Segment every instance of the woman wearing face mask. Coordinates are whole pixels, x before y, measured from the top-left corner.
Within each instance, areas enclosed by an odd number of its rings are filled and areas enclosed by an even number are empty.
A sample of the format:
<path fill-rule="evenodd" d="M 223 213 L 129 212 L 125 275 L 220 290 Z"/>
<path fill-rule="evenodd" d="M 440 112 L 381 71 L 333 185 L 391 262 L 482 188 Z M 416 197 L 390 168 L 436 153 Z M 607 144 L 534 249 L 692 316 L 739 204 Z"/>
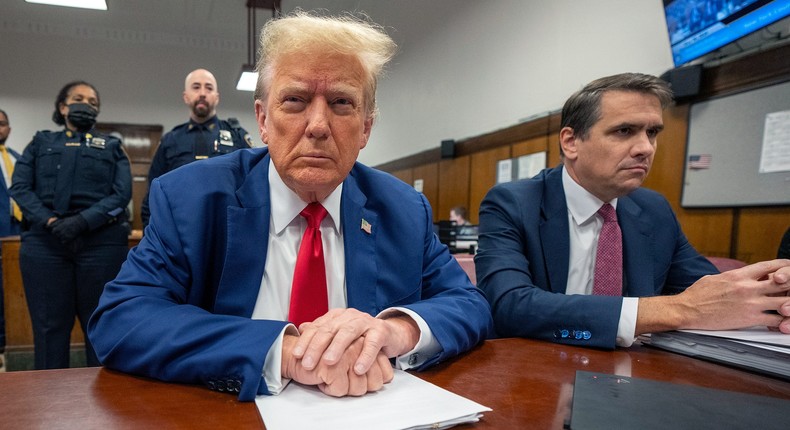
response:
<path fill-rule="evenodd" d="M 77 81 L 65 85 L 58 94 L 52 119 L 57 124 L 65 127 L 62 131 L 38 131 L 16 163 L 10 193 L 22 210 L 23 218 L 19 261 L 33 328 L 36 369 L 69 368 L 70 334 L 76 314 L 84 332 L 88 319 L 96 307 L 104 284 L 115 277 L 127 254 L 129 227 L 125 210 L 131 198 L 131 178 L 129 161 L 118 139 L 98 134 L 93 130 L 101 103 L 98 92 L 89 82 Z M 91 345 L 85 337 L 86 361 L 89 366 L 100 365 Z"/>

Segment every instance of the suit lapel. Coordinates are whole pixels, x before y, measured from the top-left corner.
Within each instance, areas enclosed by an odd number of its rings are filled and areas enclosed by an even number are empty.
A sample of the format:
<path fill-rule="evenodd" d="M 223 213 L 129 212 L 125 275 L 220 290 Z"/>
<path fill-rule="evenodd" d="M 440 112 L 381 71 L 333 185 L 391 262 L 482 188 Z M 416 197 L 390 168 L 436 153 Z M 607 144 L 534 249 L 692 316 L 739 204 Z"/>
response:
<path fill-rule="evenodd" d="M 355 170 L 353 170 L 344 183 L 342 194 L 341 207 L 345 254 L 346 291 L 348 307 L 370 312 L 377 310 L 376 301 L 377 259 L 375 243 L 376 238 L 383 226 L 379 224 L 377 214 L 364 207 L 367 199 L 358 186 L 354 177 Z M 362 225 L 364 219 L 370 226 L 370 234 L 363 230 Z"/>
<path fill-rule="evenodd" d="M 269 156 L 267 155 L 252 167 L 244 182 L 236 192 L 240 205 L 227 207 L 227 240 L 223 273 L 218 287 L 215 313 L 251 317 L 260 288 L 267 253 L 270 212 L 270 201 L 268 180 Z"/>
<path fill-rule="evenodd" d="M 649 223 L 642 221 L 640 217 L 642 210 L 630 197 L 626 196 L 619 199 L 617 208 L 618 218 L 622 233 L 623 241 L 623 255 L 625 295 L 630 297 L 655 295 L 653 280 L 653 247 L 651 237 L 651 228 Z"/>
<path fill-rule="evenodd" d="M 561 293 L 566 292 L 570 252 L 570 246 L 567 205 L 562 184 L 562 168 L 556 168 L 547 174 L 544 186 L 541 211 L 540 239 L 542 244 L 543 254 L 551 291 Z"/>

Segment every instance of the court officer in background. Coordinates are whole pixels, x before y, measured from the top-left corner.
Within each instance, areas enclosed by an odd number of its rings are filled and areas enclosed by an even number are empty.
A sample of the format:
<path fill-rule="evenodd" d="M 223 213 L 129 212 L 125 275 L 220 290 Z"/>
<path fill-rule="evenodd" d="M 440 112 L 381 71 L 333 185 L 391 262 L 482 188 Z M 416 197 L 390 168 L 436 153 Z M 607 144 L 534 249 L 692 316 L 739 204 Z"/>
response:
<path fill-rule="evenodd" d="M 129 160 L 117 138 L 97 134 L 93 129 L 100 107 L 100 97 L 95 87 L 83 80 L 66 84 L 58 93 L 52 120 L 65 128 L 60 131 L 38 131 L 16 163 L 10 192 L 24 214 L 19 262 L 33 328 L 35 369 L 67 368 L 70 364 L 70 335 L 76 314 L 84 333 L 89 317 L 96 307 L 104 285 L 116 276 L 127 254 L 129 227 L 126 210 L 131 197 L 132 186 Z M 96 366 L 100 364 L 86 335 L 85 344 L 87 365 Z"/>
<path fill-rule="evenodd" d="M 152 214 L 146 233 L 114 281 L 109 283 L 89 324 L 89 335 L 106 367 L 165 380 L 202 384 L 217 390 L 237 393 L 240 400 L 252 401 L 257 394 L 278 393 L 290 378 L 334 396 L 359 395 L 378 390 L 394 376 L 389 358 L 400 368 L 421 369 L 455 356 L 485 339 L 493 329 L 488 303 L 433 232 L 432 209 L 423 195 L 392 176 L 355 162 L 360 150 L 366 146 L 376 113 L 375 90 L 380 71 L 395 53 L 395 43 L 377 25 L 350 17 L 319 17 L 303 12 L 267 22 L 262 32 L 255 108 L 261 139 L 268 147 L 245 150 L 186 166 L 154 181 L 151 188 Z"/>
<path fill-rule="evenodd" d="M 666 83 L 651 75 L 627 73 L 594 80 L 567 100 L 563 108 L 559 137 L 562 165 L 543 171 L 534 178 L 494 186 L 483 200 L 480 211 L 479 249 L 475 259 L 478 284 L 490 301 L 498 335 L 507 337 L 522 336 L 575 345 L 608 348 L 631 345 L 638 334 L 679 329 L 734 329 L 757 325 L 775 327 L 790 334 L 790 259 L 761 262 L 722 274 L 689 244 L 667 200 L 656 192 L 640 187 L 652 164 L 657 146 L 657 137 L 664 127 L 662 112 L 673 99 Z"/>
<path fill-rule="evenodd" d="M 175 127 L 163 136 L 151 164 L 148 175 L 149 188 L 153 180 L 166 173 L 191 162 L 229 153 L 242 148 L 248 148 L 252 146 L 251 138 L 235 118 L 223 120 L 218 119 L 216 110 L 220 99 L 216 80 L 212 73 L 204 69 L 196 69 L 187 75 L 182 99 L 191 112 L 189 121 Z M 144 226 L 148 224 L 150 213 L 147 194 L 142 202 L 141 217 Z"/>

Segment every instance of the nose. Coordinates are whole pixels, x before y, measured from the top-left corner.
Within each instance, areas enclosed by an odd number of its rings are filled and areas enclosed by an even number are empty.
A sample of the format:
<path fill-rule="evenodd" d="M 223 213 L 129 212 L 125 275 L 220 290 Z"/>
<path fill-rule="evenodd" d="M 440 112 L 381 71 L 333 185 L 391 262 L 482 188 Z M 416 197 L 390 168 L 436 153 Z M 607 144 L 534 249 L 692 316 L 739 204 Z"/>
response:
<path fill-rule="evenodd" d="M 307 122 L 306 133 L 308 137 L 318 139 L 327 137 L 329 135 L 330 131 L 328 120 L 329 113 L 329 106 L 322 99 L 314 99 L 307 110 Z"/>
<path fill-rule="evenodd" d="M 635 142 L 632 148 L 632 155 L 636 158 L 648 157 L 654 154 L 656 149 L 656 140 L 655 136 L 652 137 L 645 133 L 638 134 Z"/>

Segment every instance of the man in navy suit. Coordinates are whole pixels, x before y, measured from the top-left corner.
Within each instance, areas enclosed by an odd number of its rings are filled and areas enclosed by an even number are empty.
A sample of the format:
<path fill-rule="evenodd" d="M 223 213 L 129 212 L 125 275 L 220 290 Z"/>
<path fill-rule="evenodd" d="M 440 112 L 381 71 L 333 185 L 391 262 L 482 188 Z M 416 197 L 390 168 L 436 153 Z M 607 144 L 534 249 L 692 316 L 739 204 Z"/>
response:
<path fill-rule="evenodd" d="M 13 204 L 8 193 L 8 189 L 11 184 L 11 179 L 12 173 L 7 165 L 1 157 L 0 160 L 0 169 L 2 169 L 2 185 L 0 188 L 0 237 L 19 235 L 19 221 L 14 216 L 12 206 Z M 9 119 L 5 111 L 0 108 L 0 147 L 7 152 L 11 168 L 20 155 L 11 148 L 6 147 L 6 142 L 11 130 Z M 2 281 L 2 266 L 0 266 L 0 369 L 5 369 L 5 361 L 4 352 L 6 343 L 4 313 L 4 297 Z"/>
<path fill-rule="evenodd" d="M 332 396 L 359 395 L 378 390 L 393 377 L 391 358 L 399 368 L 423 368 L 457 355 L 485 339 L 494 329 L 488 303 L 433 233 L 431 207 L 421 194 L 391 176 L 356 163 L 358 153 L 367 143 L 375 113 L 375 90 L 378 74 L 394 53 L 395 44 L 380 28 L 361 20 L 321 18 L 301 12 L 266 23 L 261 36 L 262 56 L 257 68 L 260 75 L 255 97 L 255 111 L 265 149 L 246 149 L 183 167 L 154 180 L 150 191 L 151 219 L 141 243 L 132 251 L 116 279 L 107 285 L 87 332 L 102 362 L 108 367 L 170 381 L 200 383 L 221 391 L 238 392 L 239 400 L 252 400 L 257 394 L 277 393 L 289 379 L 315 386 Z M 313 275 L 326 278 L 327 313 L 297 327 L 291 324 L 291 289 L 300 241 L 307 227 L 299 212 L 319 202 L 329 214 L 320 224 L 326 270 Z"/>
<path fill-rule="evenodd" d="M 595 80 L 569 98 L 563 107 L 559 138 L 563 165 L 542 171 L 536 178 L 497 185 L 487 194 L 480 207 L 479 251 L 475 259 L 478 284 L 490 302 L 498 335 L 530 337 L 569 344 L 607 348 L 631 345 L 638 334 L 685 328 L 708 329 L 731 329 L 764 324 L 790 334 L 790 301 L 786 296 L 790 286 L 790 260 L 763 262 L 722 274 L 689 244 L 668 202 L 659 194 L 640 187 L 650 169 L 656 149 L 656 139 L 663 126 L 662 111 L 671 101 L 671 92 L 664 82 L 652 76 L 628 73 Z M 613 295 L 594 294 L 597 244 L 604 220 L 597 212 L 607 203 L 615 208 L 620 230 L 621 262 L 612 266 L 620 269 L 600 271 L 601 280 L 618 273 Z M 604 251 L 602 262 L 613 255 Z"/>

